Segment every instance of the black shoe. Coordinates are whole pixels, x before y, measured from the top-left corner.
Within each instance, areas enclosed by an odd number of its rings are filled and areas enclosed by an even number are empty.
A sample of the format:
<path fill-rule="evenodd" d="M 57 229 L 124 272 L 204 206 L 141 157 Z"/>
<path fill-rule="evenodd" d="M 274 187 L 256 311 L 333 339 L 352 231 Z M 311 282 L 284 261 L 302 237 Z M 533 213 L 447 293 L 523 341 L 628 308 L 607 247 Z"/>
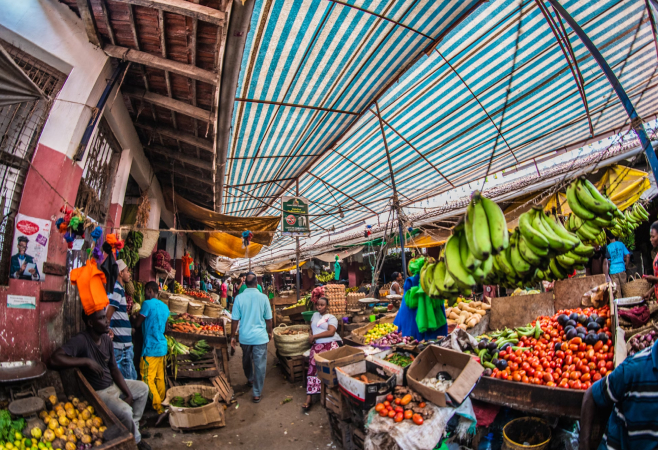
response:
<path fill-rule="evenodd" d="M 137 444 L 137 448 L 140 450 L 152 450 L 151 446 L 146 442 L 147 441 L 142 440 Z"/>
<path fill-rule="evenodd" d="M 141 431 L 140 433 L 142 438 L 144 439 L 148 439 L 152 437 L 151 433 L 147 431 Z"/>

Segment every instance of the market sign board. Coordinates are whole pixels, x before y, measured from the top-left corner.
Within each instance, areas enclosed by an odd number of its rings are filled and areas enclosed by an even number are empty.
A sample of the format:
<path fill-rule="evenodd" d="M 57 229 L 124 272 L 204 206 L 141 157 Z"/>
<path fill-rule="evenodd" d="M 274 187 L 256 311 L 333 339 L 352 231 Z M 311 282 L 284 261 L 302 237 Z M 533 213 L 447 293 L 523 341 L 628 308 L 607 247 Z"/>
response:
<path fill-rule="evenodd" d="M 308 206 L 309 202 L 306 198 L 284 196 L 282 199 L 282 236 L 309 236 L 310 232 L 308 216 Z"/>

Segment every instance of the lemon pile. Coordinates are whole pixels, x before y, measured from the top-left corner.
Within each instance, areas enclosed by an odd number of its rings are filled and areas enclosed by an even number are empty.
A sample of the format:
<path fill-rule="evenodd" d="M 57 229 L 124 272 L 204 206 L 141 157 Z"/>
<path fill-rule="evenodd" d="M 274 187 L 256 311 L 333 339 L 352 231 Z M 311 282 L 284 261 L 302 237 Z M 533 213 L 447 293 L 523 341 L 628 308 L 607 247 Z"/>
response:
<path fill-rule="evenodd" d="M 365 341 L 367 345 L 372 341 L 376 340 L 385 336 L 393 332 L 397 331 L 398 327 L 390 323 L 385 323 L 381 324 L 376 325 L 364 335 Z"/>
<path fill-rule="evenodd" d="M 35 436 L 41 434 L 38 428 L 32 430 L 33 437 L 41 440 L 45 447 L 37 447 L 58 450 L 76 450 L 78 441 L 86 445 L 100 446 L 103 442 L 103 434 L 106 428 L 101 418 L 95 415 L 94 408 L 85 401 L 81 401 L 73 396 L 69 397 L 69 402 L 63 403 L 58 401 L 57 396 L 51 396 L 49 400 L 53 407 L 50 411 L 41 411 L 39 415 L 46 425 L 46 429 L 41 436 Z"/>

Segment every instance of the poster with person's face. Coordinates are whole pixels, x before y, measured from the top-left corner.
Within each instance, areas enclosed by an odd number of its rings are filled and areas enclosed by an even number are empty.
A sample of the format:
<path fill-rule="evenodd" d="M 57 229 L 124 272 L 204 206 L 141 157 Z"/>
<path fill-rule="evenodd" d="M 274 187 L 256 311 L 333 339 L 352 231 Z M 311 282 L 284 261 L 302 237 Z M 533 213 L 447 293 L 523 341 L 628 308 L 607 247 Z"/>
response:
<path fill-rule="evenodd" d="M 42 281 L 46 278 L 42 270 L 44 261 L 47 259 L 48 241 L 50 236 L 51 224 L 51 220 L 40 219 L 27 216 L 21 214 L 17 214 L 15 223 L 15 227 L 10 264 L 10 278 L 16 279 L 38 281 Z"/>

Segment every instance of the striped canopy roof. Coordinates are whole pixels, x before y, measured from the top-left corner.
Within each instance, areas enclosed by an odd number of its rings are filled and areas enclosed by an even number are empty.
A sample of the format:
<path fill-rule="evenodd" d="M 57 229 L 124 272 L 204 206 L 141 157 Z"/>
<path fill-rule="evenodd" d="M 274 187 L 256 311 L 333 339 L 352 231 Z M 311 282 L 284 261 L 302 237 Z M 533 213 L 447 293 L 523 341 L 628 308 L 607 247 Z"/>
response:
<path fill-rule="evenodd" d="M 628 118 L 607 80 L 577 36 L 547 5 L 543 12 L 535 0 L 478 1 L 418 0 L 302 1 L 258 0 L 242 64 L 227 165 L 223 213 L 238 215 L 279 214 L 279 196 L 294 193 L 294 180 L 299 176 L 299 194 L 311 200 L 312 230 L 340 228 L 384 211 L 390 204 L 392 189 L 385 144 L 389 151 L 400 201 L 404 205 L 560 150 L 628 127 Z M 656 47 L 645 2 L 632 0 L 568 1 L 560 1 L 602 52 L 643 118 L 648 119 L 658 111 Z M 567 33 L 569 42 L 559 42 L 555 33 Z"/>

